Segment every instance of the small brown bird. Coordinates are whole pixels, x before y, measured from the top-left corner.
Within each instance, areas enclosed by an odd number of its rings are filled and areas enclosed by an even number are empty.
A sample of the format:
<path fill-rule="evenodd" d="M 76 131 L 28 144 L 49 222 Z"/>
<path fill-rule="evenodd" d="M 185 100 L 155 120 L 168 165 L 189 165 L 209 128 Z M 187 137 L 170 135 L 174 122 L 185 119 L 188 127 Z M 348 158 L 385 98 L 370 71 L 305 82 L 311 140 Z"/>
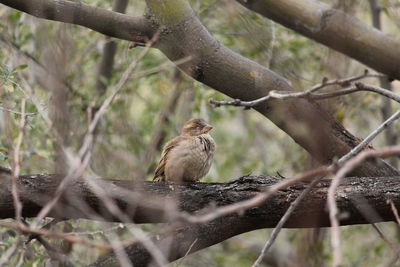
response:
<path fill-rule="evenodd" d="M 216 148 L 215 142 L 208 132 L 213 128 L 211 125 L 207 124 L 205 120 L 196 118 L 190 120 L 185 123 L 182 129 L 181 134 L 170 141 L 164 146 L 161 158 L 156 169 L 153 181 L 171 181 L 175 182 L 188 181 L 197 181 L 207 174 L 211 166 L 212 159 Z"/>

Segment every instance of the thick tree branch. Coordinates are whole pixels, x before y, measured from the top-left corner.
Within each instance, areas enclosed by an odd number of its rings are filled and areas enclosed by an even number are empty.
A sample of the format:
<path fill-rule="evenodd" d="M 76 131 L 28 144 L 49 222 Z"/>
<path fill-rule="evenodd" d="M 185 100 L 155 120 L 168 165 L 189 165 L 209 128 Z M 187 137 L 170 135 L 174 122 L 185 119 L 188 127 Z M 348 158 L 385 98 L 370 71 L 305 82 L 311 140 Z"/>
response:
<path fill-rule="evenodd" d="M 219 206 L 235 203 L 250 198 L 263 191 L 269 186 L 273 185 L 282 179 L 269 176 L 246 176 L 231 182 L 223 183 L 191 183 L 180 185 L 172 185 L 165 183 L 142 182 L 139 186 L 130 181 L 122 180 L 98 179 L 99 184 L 111 198 L 115 200 L 117 205 L 124 210 L 133 205 L 137 210 L 132 215 L 132 220 L 137 223 L 155 223 L 166 222 L 177 219 L 171 212 L 172 197 L 179 191 L 179 210 L 191 213 L 208 207 L 212 203 Z M 337 193 L 337 202 L 341 210 L 349 213 L 347 219 L 342 221 L 342 225 L 365 223 L 372 223 L 360 216 L 356 209 L 351 203 L 351 198 L 360 195 L 371 201 L 370 205 L 381 215 L 381 221 L 390 221 L 394 219 L 390 206 L 384 201 L 391 199 L 396 206 L 400 206 L 400 185 L 398 177 L 387 177 L 371 178 L 362 177 L 358 178 L 346 178 L 339 187 Z M 110 216 L 105 209 L 102 202 L 83 180 L 71 182 L 68 191 L 51 212 L 49 216 L 68 219 L 84 218 L 93 219 L 90 214 L 84 213 L 80 207 L 75 205 L 81 201 L 95 212 L 99 212 L 107 221 L 118 221 L 118 219 Z M 53 196 L 61 177 L 53 174 L 21 175 L 18 180 L 18 186 L 23 206 L 22 217 L 35 217 L 40 210 L 41 206 Z M 326 180 L 314 189 L 299 210 L 286 225 L 286 227 L 302 227 L 329 226 L 329 218 L 325 211 L 326 194 L 330 180 Z M 264 204 L 257 208 L 250 209 L 243 217 L 253 216 L 260 217 L 266 216 L 269 218 L 263 222 L 263 227 L 273 227 L 290 204 L 301 192 L 307 185 L 302 183 L 280 191 L 273 196 Z M 15 214 L 11 190 L 11 174 L 0 172 L 0 219 L 14 218 Z M 305 211 L 310 215 L 305 220 L 301 219 Z M 75 198 L 74 203 L 66 198 Z"/>
<path fill-rule="evenodd" d="M 274 227 L 291 202 L 295 200 L 306 186 L 302 184 L 288 189 L 272 198 L 259 208 L 255 208 L 245 212 L 243 216 L 236 214 L 217 219 L 207 224 L 193 225 L 178 225 L 156 232 L 152 237 L 153 242 L 168 256 L 168 261 L 173 261 L 195 251 L 211 246 L 231 237 L 245 232 L 267 227 Z M 383 189 L 386 185 L 371 188 L 373 181 L 380 183 L 381 179 L 387 181 L 387 177 L 379 178 L 358 178 L 346 179 L 337 192 L 338 203 L 342 213 L 346 215 L 340 225 L 378 221 L 383 220 L 378 218 L 364 218 L 358 208 L 362 205 L 377 207 L 376 203 L 380 202 L 385 211 L 379 208 L 377 211 L 381 217 L 393 220 L 394 216 L 386 199 L 396 198 L 397 203 L 399 195 L 396 191 L 399 185 L 397 181 L 398 177 L 390 178 L 389 186 L 395 186 L 394 190 Z M 324 181 L 317 188 L 312 190 L 310 194 L 292 215 L 284 227 L 310 227 L 329 226 L 329 220 L 325 212 L 326 202 L 326 191 L 330 181 Z M 237 181 L 227 185 L 227 194 L 231 196 L 239 196 L 239 190 L 246 190 L 257 184 L 257 186 L 247 192 L 251 192 L 257 187 L 263 187 L 275 179 L 270 177 L 264 180 L 267 177 L 244 177 Z M 138 243 L 127 248 L 126 251 L 135 266 L 153 266 L 150 254 Z M 106 255 L 90 266 L 115 266 L 115 255 Z M 368 204 L 356 202 L 359 197 L 365 197 Z M 224 194 L 219 199 L 223 202 L 231 198 Z M 380 201 L 374 197 L 380 195 Z M 383 192 L 378 193 L 382 188 Z M 217 205 L 221 202 L 217 201 Z"/>
<path fill-rule="evenodd" d="M 188 212 L 194 212 L 206 208 L 211 209 L 213 204 L 219 206 L 235 203 L 249 198 L 263 191 L 268 187 L 280 181 L 280 178 L 264 176 L 247 176 L 229 183 L 192 183 L 184 185 L 173 185 L 162 183 L 145 182 L 139 186 L 130 181 L 99 179 L 100 184 L 111 198 L 115 200 L 118 206 L 129 214 L 134 222 L 141 223 L 150 223 L 174 221 L 174 213 L 171 207 L 174 197 L 178 192 L 179 198 L 179 209 Z M 162 250 L 167 242 L 172 248 L 169 260 L 172 261 L 185 255 L 189 248 L 193 244 L 190 253 L 217 243 L 235 235 L 260 228 L 274 227 L 291 204 L 305 188 L 307 184 L 299 184 L 280 191 L 259 207 L 249 209 L 240 215 L 234 214 L 223 217 L 206 224 L 186 225 L 178 225 L 163 233 L 157 232 L 158 238 L 154 237 L 156 243 Z M 340 211 L 347 216 L 341 220 L 341 225 L 362 224 L 396 220 L 390 206 L 386 201 L 391 200 L 396 207 L 400 207 L 400 188 L 399 177 L 381 177 L 377 178 L 362 177 L 344 179 L 337 192 L 337 204 Z M 93 219 L 95 212 L 103 216 L 106 221 L 118 221 L 115 217 L 111 216 L 100 199 L 90 190 L 87 184 L 81 181 L 73 181 L 64 197 L 51 212 L 51 216 L 66 218 L 86 218 Z M 54 194 L 60 179 L 57 175 L 38 174 L 19 177 L 19 189 L 23 205 L 22 216 L 27 217 L 32 217 L 37 215 L 41 208 Z M 326 202 L 327 192 L 330 181 L 326 179 L 310 192 L 307 198 L 298 206 L 284 227 L 322 227 L 330 225 L 329 217 L 326 211 Z M 6 172 L 0 172 L 0 218 L 13 218 L 15 214 L 11 190 L 11 175 Z M 151 261 L 151 257 L 140 244 L 134 244 L 127 251 L 131 259 Z M 361 204 L 356 201 L 361 197 L 367 200 L 368 205 L 376 210 L 380 217 L 364 218 L 358 209 Z M 87 206 L 94 214 L 87 213 L 81 206 Z M 137 253 L 145 253 L 140 257 L 134 257 Z"/>
<path fill-rule="evenodd" d="M 28 1 L 22 0 L 0 0 L 0 3 L 29 14 L 36 17 L 51 20 L 80 25 L 91 29 L 109 36 L 141 43 L 145 43 L 153 36 L 153 31 L 148 20 L 143 17 L 135 17 L 84 4 L 85 3 L 63 0 L 32 0 Z"/>
<path fill-rule="evenodd" d="M 387 75 L 391 79 L 400 79 L 400 42 L 345 13 L 330 6 L 320 1 L 310 0 L 301 1 L 293 0 L 278 1 L 270 0 L 253 0 L 249 1 L 241 0 L 237 0 L 242 5 L 254 11 L 304 35 L 335 50 L 355 59 L 372 68 Z"/>

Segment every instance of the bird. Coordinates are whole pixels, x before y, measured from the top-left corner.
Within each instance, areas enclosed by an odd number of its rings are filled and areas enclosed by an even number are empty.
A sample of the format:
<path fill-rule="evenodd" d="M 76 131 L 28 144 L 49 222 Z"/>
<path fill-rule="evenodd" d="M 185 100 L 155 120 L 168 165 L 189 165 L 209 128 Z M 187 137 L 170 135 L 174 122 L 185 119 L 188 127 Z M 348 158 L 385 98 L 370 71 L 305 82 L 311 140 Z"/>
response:
<path fill-rule="evenodd" d="M 216 149 L 216 145 L 209 133 L 209 131 L 214 128 L 202 118 L 194 118 L 187 121 L 183 126 L 180 135 L 167 142 L 162 151 L 161 158 L 155 171 L 153 181 L 168 181 L 176 183 L 185 182 L 193 182 L 198 181 L 207 174 L 211 166 L 214 153 Z"/>

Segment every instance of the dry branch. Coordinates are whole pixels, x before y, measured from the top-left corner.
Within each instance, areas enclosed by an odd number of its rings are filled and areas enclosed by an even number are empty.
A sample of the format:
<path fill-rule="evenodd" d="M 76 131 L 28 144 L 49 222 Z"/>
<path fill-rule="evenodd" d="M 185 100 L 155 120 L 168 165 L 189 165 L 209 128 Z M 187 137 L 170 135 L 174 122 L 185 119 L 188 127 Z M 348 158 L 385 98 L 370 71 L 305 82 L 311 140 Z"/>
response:
<path fill-rule="evenodd" d="M 137 186 L 131 181 L 99 179 L 100 184 L 108 196 L 113 199 L 120 209 L 130 215 L 131 219 L 137 223 L 153 223 L 174 221 L 174 213 L 170 210 L 170 202 L 178 192 L 180 196 L 178 205 L 180 210 L 192 213 L 207 208 L 212 209 L 213 204 L 219 206 L 231 204 L 248 199 L 280 181 L 280 178 L 265 176 L 246 176 L 234 181 L 226 183 L 194 183 L 182 185 L 172 185 L 165 183 L 144 182 Z M 161 239 L 153 241 L 162 250 L 163 244 L 171 242 L 175 251 L 168 260 L 172 261 L 185 255 L 196 238 L 198 239 L 191 249 L 190 253 L 217 243 L 241 233 L 261 228 L 275 227 L 289 206 L 305 188 L 307 184 L 299 184 L 279 191 L 259 207 L 249 209 L 241 215 L 233 214 L 217 219 L 206 224 L 181 225 L 161 235 Z M 337 204 L 340 211 L 346 214 L 346 218 L 341 220 L 341 225 L 360 224 L 367 224 L 382 221 L 394 221 L 395 217 L 387 200 L 391 199 L 396 207 L 400 207 L 400 186 L 399 177 L 380 177 L 376 178 L 361 177 L 357 178 L 345 178 L 337 191 Z M 71 182 L 66 194 L 51 211 L 49 216 L 67 219 L 72 218 L 95 218 L 93 214 L 86 214 L 81 208 L 82 203 L 90 207 L 92 211 L 101 215 L 106 221 L 117 221 L 117 218 L 107 211 L 102 200 L 96 197 L 85 182 L 80 180 Z M 19 176 L 19 186 L 21 198 L 23 204 L 22 217 L 35 217 L 42 207 L 54 193 L 61 178 L 56 175 L 39 174 Z M 310 192 L 308 196 L 293 213 L 284 227 L 322 227 L 330 225 L 329 216 L 326 210 L 326 204 L 327 192 L 330 181 L 326 179 Z M 13 218 L 15 214 L 11 190 L 11 177 L 9 173 L 1 172 L 0 177 L 0 218 Z M 359 196 L 363 196 L 379 215 L 374 221 L 364 218 L 353 200 Z M 133 244 L 127 252 L 131 260 L 136 260 L 131 256 L 139 252 L 144 254 L 141 258 L 150 261 L 151 257 L 140 244 Z"/>

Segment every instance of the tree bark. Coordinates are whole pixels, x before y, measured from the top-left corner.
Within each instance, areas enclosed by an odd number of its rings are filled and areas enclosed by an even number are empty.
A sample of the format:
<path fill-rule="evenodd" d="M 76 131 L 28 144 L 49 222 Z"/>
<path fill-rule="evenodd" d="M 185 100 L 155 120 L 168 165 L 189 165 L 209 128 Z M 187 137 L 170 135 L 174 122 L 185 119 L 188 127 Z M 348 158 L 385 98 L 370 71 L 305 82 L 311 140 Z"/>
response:
<path fill-rule="evenodd" d="M 97 179 L 101 187 L 122 211 L 126 212 L 135 223 L 148 223 L 177 222 L 176 212 L 172 212 L 171 207 L 175 202 L 180 211 L 191 213 L 206 209 L 212 213 L 212 206 L 223 206 L 242 201 L 262 192 L 270 186 L 280 181 L 281 178 L 266 176 L 245 176 L 231 182 L 223 183 L 190 183 L 182 185 L 175 185 L 159 182 L 145 182 L 135 185 L 132 181 L 120 180 Z M 308 184 L 302 183 L 277 192 L 261 205 L 238 214 L 229 215 L 204 224 L 175 224 L 169 227 L 168 231 L 162 230 L 154 233 L 154 241 L 164 252 L 167 244 L 170 249 L 168 259 L 172 261 L 184 256 L 191 246 L 190 254 L 239 234 L 258 229 L 275 227 L 278 222 L 289 206 L 305 188 Z M 341 225 L 366 224 L 395 220 L 387 200 L 391 199 L 396 207 L 400 206 L 400 188 L 399 177 L 354 177 L 344 179 L 337 192 L 336 198 L 339 209 L 346 216 L 341 219 Z M 85 218 L 112 221 L 120 220 L 109 212 L 102 201 L 84 180 L 77 180 L 70 184 L 66 194 L 53 209 L 49 216 L 65 219 Z M 35 217 L 43 206 L 54 194 L 61 177 L 50 174 L 21 175 L 17 181 L 23 205 L 22 217 Z M 286 228 L 328 227 L 330 225 L 329 216 L 326 210 L 326 198 L 330 180 L 325 180 L 318 184 L 294 212 L 286 224 Z M 11 178 L 9 173 L 0 171 L 0 219 L 13 218 L 15 213 L 11 192 Z M 146 266 L 139 263 L 144 259 L 148 264 L 152 261 L 149 253 L 139 244 L 134 244 L 126 250 L 135 266 Z M 107 266 L 114 256 L 108 255 L 100 260 L 93 266 Z M 365 216 L 364 210 L 374 209 L 377 215 Z M 83 210 L 82 205 L 90 209 Z"/>
<path fill-rule="evenodd" d="M 335 9 L 321 1 L 307 0 L 300 1 L 294 0 L 277 1 L 271 0 L 236 0 L 242 5 L 301 34 L 326 46 L 344 54 L 376 70 L 385 74 L 391 79 L 400 79 L 400 42 L 397 40 L 348 15 L 342 11 Z"/>
<path fill-rule="evenodd" d="M 86 27 L 111 37 L 142 43 L 146 42 L 152 37 L 153 33 L 147 19 L 143 17 L 135 17 L 84 4 L 85 3 L 63 0 L 35 0 L 31 1 L 19 0 L 1 0 L 0 3 L 21 11 L 25 12 L 33 16 L 40 18 L 68 23 L 79 25 Z"/>

